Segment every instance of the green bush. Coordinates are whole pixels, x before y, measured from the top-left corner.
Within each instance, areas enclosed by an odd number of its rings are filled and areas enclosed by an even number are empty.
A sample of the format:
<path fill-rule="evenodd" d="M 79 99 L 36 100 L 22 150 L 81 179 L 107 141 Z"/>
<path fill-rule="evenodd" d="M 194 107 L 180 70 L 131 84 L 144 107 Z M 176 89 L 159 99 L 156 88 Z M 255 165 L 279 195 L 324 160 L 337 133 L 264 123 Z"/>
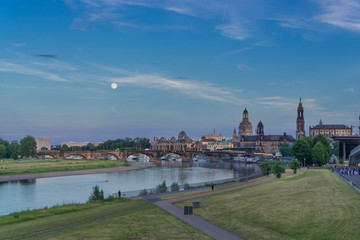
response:
<path fill-rule="evenodd" d="M 164 179 L 163 183 L 156 186 L 156 193 L 163 193 L 167 192 L 166 182 Z"/>
<path fill-rule="evenodd" d="M 89 197 L 89 202 L 100 200 L 104 200 L 104 194 L 103 190 L 100 189 L 99 186 L 95 185 L 97 186 L 93 187 L 93 191 Z"/>
<path fill-rule="evenodd" d="M 187 183 L 184 184 L 184 189 L 191 189 L 191 186 Z"/>
<path fill-rule="evenodd" d="M 178 182 L 175 182 L 171 184 L 171 190 L 172 192 L 177 191 L 179 191 L 180 188 Z"/>
<path fill-rule="evenodd" d="M 140 191 L 139 196 L 144 196 L 148 195 L 148 193 L 146 189 L 144 189 Z"/>

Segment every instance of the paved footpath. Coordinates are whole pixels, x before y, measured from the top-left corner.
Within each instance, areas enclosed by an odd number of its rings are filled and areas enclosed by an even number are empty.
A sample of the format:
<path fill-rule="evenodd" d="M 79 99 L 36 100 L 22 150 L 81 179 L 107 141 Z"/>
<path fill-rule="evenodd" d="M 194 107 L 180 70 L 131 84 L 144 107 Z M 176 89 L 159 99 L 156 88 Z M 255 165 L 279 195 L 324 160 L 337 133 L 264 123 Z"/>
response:
<path fill-rule="evenodd" d="M 211 237 L 215 239 L 224 240 L 224 239 L 229 240 L 241 240 L 243 239 L 239 237 L 201 218 L 194 215 L 184 215 L 184 213 L 182 209 L 166 201 L 162 201 L 161 199 L 157 198 L 152 198 L 154 199 L 149 199 L 149 201 L 178 218 L 194 227 Z"/>
<path fill-rule="evenodd" d="M 182 197 L 180 197 L 168 200 L 162 200 L 154 196 L 147 196 L 143 198 L 150 202 L 151 202 L 166 211 L 203 232 L 209 236 L 215 239 L 224 240 L 243 240 L 238 236 L 233 234 L 201 218 L 194 215 L 186 216 L 181 208 L 173 205 L 172 203 L 202 197 L 221 193 L 240 189 L 244 188 L 272 180 L 276 177 L 272 176 L 252 182 L 246 183 L 242 185 L 220 190 L 205 192 Z M 288 172 L 281 175 L 286 176 L 294 173 L 292 172 Z"/>

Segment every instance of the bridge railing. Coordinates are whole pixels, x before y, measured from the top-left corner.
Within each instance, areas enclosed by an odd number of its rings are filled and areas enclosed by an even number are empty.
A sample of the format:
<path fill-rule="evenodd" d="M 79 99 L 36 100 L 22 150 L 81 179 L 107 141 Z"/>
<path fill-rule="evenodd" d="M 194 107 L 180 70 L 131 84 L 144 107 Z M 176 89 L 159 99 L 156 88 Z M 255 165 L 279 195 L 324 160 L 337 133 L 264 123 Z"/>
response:
<path fill-rule="evenodd" d="M 203 182 L 188 184 L 179 185 L 179 190 L 175 190 L 170 187 L 172 186 L 167 186 L 166 189 L 152 188 L 138 190 L 121 192 L 121 197 L 129 198 L 150 195 L 165 193 L 174 192 L 178 192 L 189 189 L 193 189 L 201 187 L 210 187 L 212 184 L 217 185 L 233 182 L 242 182 L 251 180 L 257 178 L 261 177 L 264 175 L 261 173 L 257 174 L 254 174 L 249 176 L 230 178 L 219 180 L 207 182 Z M 114 196 L 112 197 L 118 197 L 118 193 L 114 193 L 110 195 Z"/>

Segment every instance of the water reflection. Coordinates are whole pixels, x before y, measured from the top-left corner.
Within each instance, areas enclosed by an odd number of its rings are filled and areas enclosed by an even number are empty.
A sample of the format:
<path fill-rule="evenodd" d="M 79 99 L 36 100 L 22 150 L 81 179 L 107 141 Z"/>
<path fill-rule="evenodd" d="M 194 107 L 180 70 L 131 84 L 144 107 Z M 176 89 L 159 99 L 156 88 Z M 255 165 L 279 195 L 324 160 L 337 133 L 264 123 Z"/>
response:
<path fill-rule="evenodd" d="M 123 192 L 154 188 L 163 181 L 165 180 L 169 187 L 173 182 L 177 182 L 181 185 L 186 183 L 193 184 L 205 182 L 209 182 L 245 176 L 255 174 L 260 172 L 258 165 L 252 165 L 241 163 L 226 162 L 222 163 L 212 162 L 200 162 L 196 163 L 188 162 L 171 162 L 163 161 L 157 167 L 121 172 L 58 177 L 33 179 L 0 183 L 0 203 L 1 201 L 0 215 L 5 215 L 12 212 L 30 209 L 48 207 L 58 204 L 77 203 L 82 203 L 87 201 L 93 186 L 97 185 L 104 190 L 105 195 L 115 193 L 119 190 Z"/>

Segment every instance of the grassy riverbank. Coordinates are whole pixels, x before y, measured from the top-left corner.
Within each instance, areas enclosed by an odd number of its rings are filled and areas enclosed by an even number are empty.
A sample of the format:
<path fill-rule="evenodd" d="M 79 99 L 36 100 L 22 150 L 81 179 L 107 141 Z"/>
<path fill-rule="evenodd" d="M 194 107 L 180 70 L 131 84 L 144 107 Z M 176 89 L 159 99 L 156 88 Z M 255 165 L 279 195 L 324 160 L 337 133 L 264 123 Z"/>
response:
<path fill-rule="evenodd" d="M 188 227 L 185 223 L 162 210 L 154 205 L 143 200 L 116 200 L 109 202 L 101 202 L 78 205 L 71 205 L 47 209 L 23 212 L 11 215 L 0 218 L 0 239 L 21 239 L 31 237 L 35 239 L 211 239 L 196 229 L 190 228 L 190 232 L 187 231 Z M 17 219 L 18 222 L 9 224 L 11 218 Z M 25 221 L 20 219 L 29 217 L 33 219 Z"/>
<path fill-rule="evenodd" d="M 254 186 L 235 191 L 200 198 L 201 208 L 195 210 L 195 214 L 217 225 L 246 239 L 358 239 L 358 227 L 360 223 L 360 194 L 329 170 L 316 170 L 301 171 L 298 175 L 291 175 L 278 180 L 274 180 Z M 181 207 L 191 204 L 192 199 L 176 204 Z"/>
<path fill-rule="evenodd" d="M 103 160 L 78 160 L 44 159 L 33 159 L 27 160 L 23 159 L 19 160 L 4 160 L 4 159 L 0 161 L 0 175 L 30 174 L 35 173 L 53 172 L 64 171 L 86 170 L 88 169 L 111 168 L 120 166 L 124 166 L 125 163 L 121 161 Z"/>

